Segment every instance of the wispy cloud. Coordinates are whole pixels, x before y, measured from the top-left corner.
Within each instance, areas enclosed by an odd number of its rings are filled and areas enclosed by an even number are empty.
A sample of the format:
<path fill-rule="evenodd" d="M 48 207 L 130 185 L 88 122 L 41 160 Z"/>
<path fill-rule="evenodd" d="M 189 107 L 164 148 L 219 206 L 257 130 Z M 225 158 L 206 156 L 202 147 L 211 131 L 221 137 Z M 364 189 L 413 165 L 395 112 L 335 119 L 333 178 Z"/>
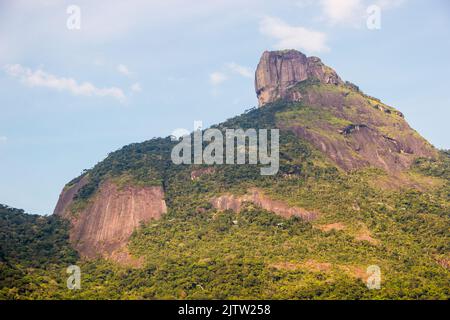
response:
<path fill-rule="evenodd" d="M 67 91 L 78 96 L 88 96 L 111 97 L 119 100 L 124 101 L 126 97 L 122 89 L 115 87 L 103 88 L 99 88 L 89 82 L 78 83 L 75 79 L 71 78 L 59 77 L 39 69 L 33 71 L 32 69 L 23 66 L 19 64 L 14 64 L 12 65 L 5 65 L 4 68 L 5 72 L 11 76 L 18 79 L 23 83 L 31 87 L 44 87 L 61 91 Z"/>
<path fill-rule="evenodd" d="M 229 78 L 223 73 L 221 72 L 214 72 L 209 75 L 210 80 L 210 83 L 215 86 L 219 85 Z"/>
<path fill-rule="evenodd" d="M 222 71 L 215 71 L 209 75 L 210 82 L 213 86 L 217 86 L 221 84 L 227 80 L 234 75 L 237 75 L 246 78 L 253 78 L 254 75 L 252 69 L 238 64 L 234 62 L 226 63 L 220 70 Z"/>
<path fill-rule="evenodd" d="M 332 24 L 354 24 L 358 23 L 360 19 L 364 16 L 365 11 L 363 5 L 363 0 L 321 0 L 322 9 L 326 19 Z"/>
<path fill-rule="evenodd" d="M 129 77 L 133 74 L 126 65 L 122 64 L 119 64 L 117 67 L 117 71 L 122 74 L 128 77 Z"/>
<path fill-rule="evenodd" d="M 304 50 L 308 52 L 321 52 L 329 50 L 326 44 L 326 34 L 318 31 L 316 31 L 299 26 L 292 26 L 288 24 L 280 19 L 273 17 L 264 17 L 260 23 L 260 32 L 264 35 L 276 39 L 277 41 L 274 47 L 278 49 L 297 49 Z"/>
<path fill-rule="evenodd" d="M 141 87 L 140 83 L 136 82 L 137 83 L 132 84 L 131 89 L 131 91 L 137 93 L 142 91 L 142 87 Z"/>
<path fill-rule="evenodd" d="M 232 62 L 227 64 L 227 68 L 232 72 L 244 77 L 251 78 L 253 77 L 253 73 L 251 69 L 247 67 L 240 65 L 234 62 Z"/>

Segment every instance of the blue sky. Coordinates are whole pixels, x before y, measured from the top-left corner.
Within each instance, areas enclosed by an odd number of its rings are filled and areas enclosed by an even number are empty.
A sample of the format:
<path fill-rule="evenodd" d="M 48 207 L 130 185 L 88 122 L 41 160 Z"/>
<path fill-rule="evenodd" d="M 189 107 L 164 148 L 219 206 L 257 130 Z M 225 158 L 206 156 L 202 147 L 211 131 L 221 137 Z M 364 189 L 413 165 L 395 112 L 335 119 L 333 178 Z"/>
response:
<path fill-rule="evenodd" d="M 0 0 L 0 203 L 22 208 L 31 213 L 50 214 L 65 183 L 103 159 L 110 152 L 130 143 L 168 135 L 178 128 L 191 129 L 195 120 L 202 120 L 205 126 L 223 121 L 257 104 L 253 82 L 253 73 L 263 50 L 292 48 L 320 57 L 344 79 L 359 85 L 362 90 L 401 110 L 410 124 L 438 148 L 449 148 L 450 88 L 450 3 L 445 0 L 344 0 L 250 1 L 220 0 L 110 1 Z M 367 29 L 367 7 L 376 4 L 381 11 L 380 29 Z M 68 5 L 78 5 L 81 14 L 80 29 L 68 30 Z"/>

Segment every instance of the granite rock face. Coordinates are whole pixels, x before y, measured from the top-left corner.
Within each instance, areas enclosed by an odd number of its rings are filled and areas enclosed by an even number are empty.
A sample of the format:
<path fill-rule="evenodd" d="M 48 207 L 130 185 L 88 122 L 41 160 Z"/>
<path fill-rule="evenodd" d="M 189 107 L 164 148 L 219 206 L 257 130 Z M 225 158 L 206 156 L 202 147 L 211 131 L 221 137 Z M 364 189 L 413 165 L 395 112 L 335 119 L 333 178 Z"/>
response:
<path fill-rule="evenodd" d="M 262 56 L 258 65 L 255 76 L 255 87 L 260 107 L 280 99 L 295 101 L 301 98 L 296 91 L 289 90 L 296 84 L 307 79 L 315 79 L 326 84 L 343 84 L 343 82 L 334 70 L 324 65 L 320 59 L 316 57 L 308 57 L 299 51 L 291 50 L 285 50 L 283 51 L 265 51 Z"/>
<path fill-rule="evenodd" d="M 153 219 L 159 219 L 167 210 L 162 187 L 118 186 L 110 180 L 101 184 L 98 191 L 81 210 L 74 213 L 70 210 L 73 202 L 74 191 L 79 190 L 86 181 L 82 178 L 77 184 L 63 191 L 54 213 L 67 219 L 71 222 L 70 240 L 72 244 L 82 257 L 89 259 L 103 257 L 125 264 L 133 264 L 133 259 L 128 254 L 126 246 L 132 233 L 141 223 L 145 223 Z"/>

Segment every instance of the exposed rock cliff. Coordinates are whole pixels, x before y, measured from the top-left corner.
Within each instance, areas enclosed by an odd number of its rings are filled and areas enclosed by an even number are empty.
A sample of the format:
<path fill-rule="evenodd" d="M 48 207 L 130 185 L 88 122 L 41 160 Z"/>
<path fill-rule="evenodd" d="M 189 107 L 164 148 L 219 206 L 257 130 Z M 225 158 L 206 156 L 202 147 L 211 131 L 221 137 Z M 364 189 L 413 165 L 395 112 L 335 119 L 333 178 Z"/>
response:
<path fill-rule="evenodd" d="M 281 201 L 274 200 L 264 195 L 265 194 L 261 191 L 255 188 L 250 190 L 245 196 L 238 196 L 230 194 L 220 196 L 212 199 L 211 202 L 214 208 L 221 210 L 231 210 L 236 212 L 240 211 L 244 202 L 250 202 L 268 211 L 274 212 L 274 213 L 283 217 L 288 218 L 292 216 L 296 216 L 308 221 L 315 220 L 318 216 L 317 212 L 310 211 L 297 207 L 292 207 Z"/>
<path fill-rule="evenodd" d="M 68 210 L 71 203 L 72 203 L 74 198 L 78 192 L 83 186 L 87 184 L 89 179 L 87 175 L 83 175 L 80 180 L 72 184 L 67 185 L 63 190 L 60 195 L 56 206 L 54 210 L 54 214 L 59 215 L 64 215 L 67 210 Z"/>
<path fill-rule="evenodd" d="M 292 86 L 299 82 L 309 79 L 316 79 L 327 84 L 341 84 L 343 83 L 335 71 L 323 64 L 319 58 L 315 57 L 308 57 L 300 52 L 292 50 L 264 52 L 261 58 L 256 71 L 255 82 L 256 91 L 260 107 L 268 103 L 273 102 L 279 99 L 297 100 L 301 98 L 296 93 L 289 90 Z"/>
<path fill-rule="evenodd" d="M 76 212 L 71 212 L 70 207 L 73 202 L 74 191 L 80 188 L 86 182 L 82 178 L 76 185 L 63 191 L 54 213 L 64 217 L 71 221 L 72 225 L 70 236 L 71 242 L 80 254 L 85 258 L 107 257 L 119 262 L 128 263 L 132 260 L 129 256 L 126 247 L 129 238 L 136 227 L 152 219 L 158 219 L 167 211 L 162 187 L 143 187 L 131 186 L 119 187 L 111 181 L 107 181 L 101 184 L 95 196 L 80 210 Z"/>
<path fill-rule="evenodd" d="M 374 98 L 363 94 L 356 86 L 341 80 L 334 70 L 326 66 L 317 57 L 308 57 L 294 49 L 284 51 L 264 52 L 258 65 L 255 80 L 255 89 L 261 106 L 280 99 L 293 102 L 299 102 L 298 106 L 287 112 L 277 114 L 277 127 L 290 130 L 300 137 L 308 141 L 340 167 L 346 170 L 353 170 L 371 166 L 381 168 L 389 172 L 397 172 L 408 168 L 417 157 L 435 158 L 437 151 L 424 139 L 411 128 L 405 120 L 402 113 Z M 305 84 L 304 80 L 311 80 Z"/>

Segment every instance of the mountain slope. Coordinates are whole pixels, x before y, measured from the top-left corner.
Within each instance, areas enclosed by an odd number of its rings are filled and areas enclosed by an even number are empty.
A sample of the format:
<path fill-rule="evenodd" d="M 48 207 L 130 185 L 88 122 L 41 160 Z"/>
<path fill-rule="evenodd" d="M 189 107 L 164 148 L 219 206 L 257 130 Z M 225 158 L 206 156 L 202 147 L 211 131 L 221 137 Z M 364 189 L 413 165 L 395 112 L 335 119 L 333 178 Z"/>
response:
<path fill-rule="evenodd" d="M 436 159 L 438 155 L 436 150 L 424 139 L 408 126 L 400 112 L 361 92 L 356 86 L 343 82 L 334 70 L 326 66 L 316 57 L 308 58 L 298 51 L 287 50 L 264 53 L 256 71 L 255 84 L 261 106 L 258 110 L 217 126 L 222 131 L 228 128 L 281 128 L 284 149 L 281 161 L 283 168 L 277 177 L 294 172 L 303 166 L 305 161 L 322 160 L 330 170 L 335 166 L 348 171 L 372 167 L 384 169 L 395 180 L 402 180 L 407 184 L 417 185 L 416 181 L 403 174 L 418 157 Z M 168 188 L 167 179 L 171 171 L 178 171 L 168 158 L 174 143 L 165 138 L 152 148 L 152 144 L 134 145 L 112 155 L 89 172 L 66 187 L 55 209 L 55 214 L 68 218 L 73 224 L 71 235 L 72 242 L 82 255 L 89 257 L 115 255 L 123 249 L 133 230 L 141 223 L 160 216 L 165 213 L 164 189 Z M 233 183 L 250 182 L 257 171 L 245 168 L 247 175 L 234 180 Z M 136 198 L 121 193 L 116 185 L 125 184 L 131 194 L 143 194 Z M 293 154 L 295 144 L 301 145 L 300 150 L 307 150 L 307 154 Z M 113 198 L 122 198 L 120 202 L 110 205 Z M 212 172 L 217 180 L 218 172 Z M 286 145 L 287 140 L 293 145 Z M 308 156 L 315 153 L 316 157 Z"/>

